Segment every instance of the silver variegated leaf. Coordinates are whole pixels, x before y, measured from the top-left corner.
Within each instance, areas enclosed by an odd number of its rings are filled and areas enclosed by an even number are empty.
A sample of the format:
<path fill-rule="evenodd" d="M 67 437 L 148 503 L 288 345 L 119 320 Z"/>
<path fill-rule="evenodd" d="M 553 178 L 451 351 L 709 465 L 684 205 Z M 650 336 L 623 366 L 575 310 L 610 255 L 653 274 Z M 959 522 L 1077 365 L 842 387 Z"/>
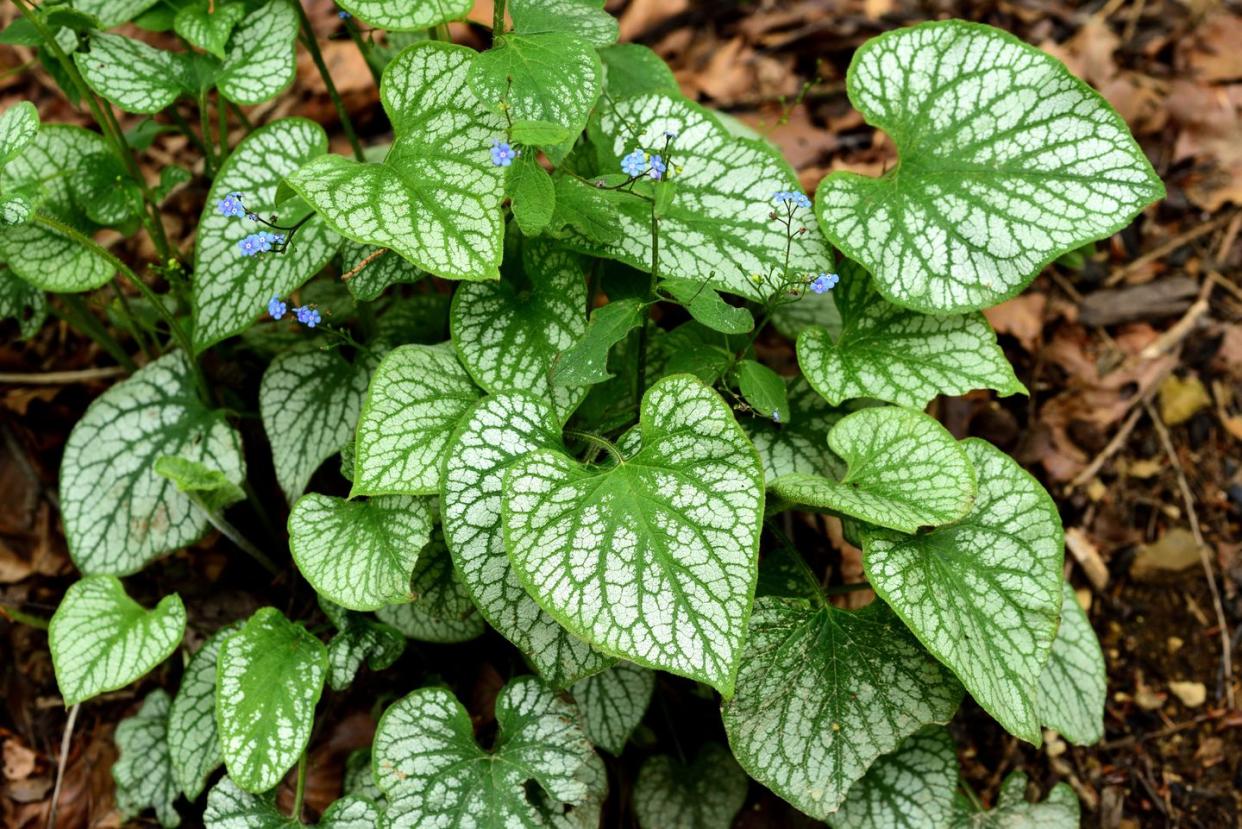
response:
<path fill-rule="evenodd" d="M 514 120 L 557 124 L 575 136 L 585 128 L 588 117 L 600 94 L 603 77 L 602 63 L 595 48 L 583 38 L 564 32 L 529 34 L 514 32 L 497 35 L 491 49 L 477 55 L 471 65 L 468 78 L 470 86 L 479 100 L 497 111 L 504 105 Z"/>
<path fill-rule="evenodd" d="M 127 112 L 146 114 L 159 112 L 171 104 L 190 87 L 189 66 L 185 55 L 153 47 L 138 40 L 118 35 L 97 33 L 90 38 L 89 51 L 74 51 L 73 58 L 83 78 L 93 91 Z"/>
<path fill-rule="evenodd" d="M 153 5 L 158 0 L 77 0 L 72 4 L 74 9 L 94 16 L 99 20 L 102 27 L 106 29 L 111 28 L 132 20 Z"/>
<path fill-rule="evenodd" d="M 198 398 L 187 356 L 179 350 L 165 355 L 103 393 L 75 425 L 66 444 L 60 471 L 60 498 L 69 552 L 81 572 L 129 575 L 170 550 L 196 542 L 208 529 L 208 520 L 189 495 L 180 491 L 174 482 L 157 474 L 152 466 L 159 457 L 176 456 L 212 467 L 238 487 L 246 479 L 240 437 L 219 412 L 208 409 Z"/>
<path fill-rule="evenodd" d="M 709 743 L 702 747 L 692 763 L 684 763 L 667 755 L 656 755 L 646 760 L 640 769 L 633 793 L 634 809 L 640 829 L 729 829 L 745 801 L 749 780 L 727 749 L 715 743 Z"/>
<path fill-rule="evenodd" d="M 573 685 L 571 691 L 582 717 L 583 726 L 591 743 L 617 757 L 622 753 L 630 735 L 642 719 L 650 703 L 655 688 L 656 674 L 648 669 L 622 660 L 609 669 L 581 680 Z"/>
<path fill-rule="evenodd" d="M 6 109 L 0 116 L 0 169 L 18 155 L 32 142 L 40 127 L 38 112 L 30 101 L 20 101 Z"/>
<path fill-rule="evenodd" d="M 203 818 L 206 829 L 296 829 L 305 825 L 300 820 L 284 814 L 278 809 L 273 794 L 253 794 L 242 789 L 226 774 L 209 793 Z M 382 812 L 376 804 L 364 797 L 347 795 L 335 801 L 325 810 L 316 826 L 320 829 L 383 829 L 386 825 Z"/>
<path fill-rule="evenodd" d="M 127 595 L 120 581 L 112 576 L 87 576 L 70 586 L 50 621 L 48 639 L 56 680 L 66 706 L 71 706 L 105 692 L 121 688 L 148 673 L 175 651 L 183 636 L 186 618 L 184 606 L 178 594 L 166 595 L 152 611 L 145 609 Z"/>
<path fill-rule="evenodd" d="M 835 829 L 947 829 L 952 815 L 952 804 L 959 773 L 953 738 L 945 728 L 932 726 L 905 739 L 897 750 L 878 759 L 861 779 L 852 786 L 839 811 L 828 817 L 828 824 Z"/>
<path fill-rule="evenodd" d="M 641 449 L 619 464 L 591 467 L 553 448 L 529 453 L 507 471 L 504 484 L 504 536 L 511 563 L 526 590 L 553 618 L 601 650 L 643 665 L 700 680 L 731 696 L 745 632 L 744 623 L 754 595 L 759 534 L 763 511 L 763 473 L 757 454 L 718 393 L 690 375 L 675 375 L 657 382 L 644 396 L 640 417 Z"/>
<path fill-rule="evenodd" d="M 415 283 L 426 275 L 410 262 L 390 251 L 379 253 L 382 249 L 374 246 L 363 245 L 351 240 L 345 240 L 341 248 L 342 273 L 347 274 L 360 267 L 362 268 L 345 282 L 351 294 L 356 300 L 371 301 L 377 298 L 391 285 L 402 283 Z"/>
<path fill-rule="evenodd" d="M 1056 783 L 1043 802 L 1027 802 L 1026 797 L 1027 775 L 1021 772 L 1012 772 L 1003 780 L 996 808 L 986 811 L 977 811 L 969 801 L 962 797 L 955 798 L 951 829 L 1080 829 L 1080 808 L 1077 797 L 1068 784 Z"/>
<path fill-rule="evenodd" d="M 810 386 L 801 375 L 788 384 L 788 402 L 792 415 L 788 423 L 776 423 L 771 418 L 743 417 L 739 421 L 758 452 L 764 468 L 765 479 L 769 487 L 780 477 L 793 474 L 838 478 L 845 473 L 845 464 L 829 449 L 825 435 L 848 413 L 828 405 Z"/>
<path fill-rule="evenodd" d="M 432 539 L 420 553 L 414 569 L 410 590 L 412 600 L 402 604 L 388 605 L 377 610 L 375 615 L 411 639 L 430 642 L 453 643 L 468 641 L 481 635 L 487 627 L 452 563 L 449 553 L 439 532 L 434 532 Z"/>
<path fill-rule="evenodd" d="M 1039 483 L 1004 453 L 984 441 L 972 438 L 961 443 L 977 473 L 978 493 L 969 514 L 957 522 L 917 536 L 901 536 L 878 530 L 863 531 L 864 567 L 873 588 L 893 607 L 928 650 L 956 673 L 976 701 L 1014 735 L 1038 745 L 1041 735 L 1032 693 L 1051 652 L 1061 610 L 1062 527 L 1055 504 Z"/>
<path fill-rule="evenodd" d="M 405 638 L 400 631 L 386 624 L 374 621 L 365 614 L 353 612 L 320 597 L 320 606 L 338 631 L 327 644 L 329 665 L 328 682 L 333 689 L 339 691 L 349 686 L 365 661 L 371 671 L 382 670 L 390 666 L 401 656 L 406 644 Z"/>
<path fill-rule="evenodd" d="M 292 83 L 296 73 L 296 40 L 299 27 L 298 14 L 289 0 L 269 0 L 251 11 L 237 26 L 232 35 L 227 53 L 215 81 L 219 93 L 232 102 L 243 105 L 256 105 L 275 97 Z"/>
<path fill-rule="evenodd" d="M 1078 745 L 1092 745 L 1103 737 L 1107 678 L 1104 657 L 1097 637 L 1071 586 L 1067 583 L 1063 585 L 1060 626 L 1047 663 L 1042 670 L 1036 687 L 1034 705 L 1041 724 L 1057 731 L 1067 740 Z"/>
<path fill-rule="evenodd" d="M 179 790 L 172 771 L 169 748 L 169 696 L 163 689 L 156 689 L 147 695 L 137 713 L 124 719 L 117 725 L 114 738 L 120 755 L 112 766 L 112 774 L 116 787 L 116 801 L 122 820 L 128 821 L 149 808 L 153 809 L 161 827 L 177 827 L 181 819 L 174 806 Z"/>
<path fill-rule="evenodd" d="M 11 319 L 16 320 L 21 338 L 30 338 L 41 328 L 47 314 L 48 305 L 45 292 L 28 283 L 7 267 L 0 269 L 0 320 Z"/>
<path fill-rule="evenodd" d="M 344 0 L 339 6 L 351 13 L 361 21 L 375 28 L 393 31 L 421 31 L 449 21 L 463 18 L 471 10 L 472 0 Z"/>
<path fill-rule="evenodd" d="M 603 0 L 513 0 L 509 4 L 509 14 L 513 18 L 515 31 L 525 34 L 548 32 L 567 32 L 577 35 L 599 49 L 616 43 L 619 29 L 618 21 L 605 10 Z"/>
<path fill-rule="evenodd" d="M 226 56 L 225 48 L 234 28 L 245 15 L 246 7 L 243 2 L 220 2 L 200 0 L 178 8 L 173 20 L 174 31 L 191 44 L 200 48 L 223 60 Z"/>
<path fill-rule="evenodd" d="M 486 621 L 521 650 L 541 676 L 558 689 L 605 668 L 611 661 L 565 630 L 526 593 L 507 557 L 502 524 L 502 489 L 506 473 L 532 451 L 562 447 L 559 422 L 548 401 L 518 392 L 485 397 L 464 416 L 446 449 L 441 495 L 441 512 L 445 539 L 453 558 L 453 562 L 471 596 Z"/>
<path fill-rule="evenodd" d="M 970 510 L 976 491 L 975 471 L 963 447 L 934 419 L 914 410 L 891 407 L 880 407 L 861 410 L 841 419 L 828 434 L 828 447 L 845 462 L 849 471 L 840 479 L 797 473 L 783 476 L 772 483 L 772 490 L 789 501 L 843 514 L 876 525 L 912 534 L 922 526 L 939 526 L 959 519 Z"/>
<path fill-rule="evenodd" d="M 225 640 L 238 631 L 234 625 L 214 633 L 191 657 L 182 675 L 181 682 L 169 712 L 169 744 L 173 777 L 178 787 L 190 801 L 196 800 L 203 790 L 210 775 L 223 761 L 220 749 L 215 714 L 215 692 L 218 654 Z"/>
<path fill-rule="evenodd" d="M 879 179 L 838 171 L 821 182 L 815 202 L 820 226 L 836 246 L 875 275 L 878 289 L 897 304 L 940 314 L 990 306 L 1016 293 L 1057 256 L 1124 228 L 1141 208 L 1164 195 L 1164 188 L 1122 119 L 1102 97 L 1045 52 L 994 28 L 953 19 L 895 30 L 867 41 L 855 54 L 846 78 L 849 97 L 868 122 L 892 136 L 901 160 Z"/>

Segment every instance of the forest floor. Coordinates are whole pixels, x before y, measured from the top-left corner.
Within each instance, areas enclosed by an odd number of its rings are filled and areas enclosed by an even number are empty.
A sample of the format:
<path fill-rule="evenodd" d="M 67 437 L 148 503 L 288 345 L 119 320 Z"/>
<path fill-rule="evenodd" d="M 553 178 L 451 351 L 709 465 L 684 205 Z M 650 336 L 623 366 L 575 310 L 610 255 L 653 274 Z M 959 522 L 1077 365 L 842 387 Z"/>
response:
<path fill-rule="evenodd" d="M 741 118 L 783 148 L 809 192 L 832 169 L 878 174 L 896 159 L 892 145 L 852 110 L 843 83 L 854 48 L 881 31 L 926 19 L 954 16 L 996 25 L 1058 56 L 1104 94 L 1124 116 L 1167 185 L 1168 195 L 1074 268 L 1052 266 L 1023 295 L 987 312 L 1031 397 L 976 394 L 937 401 L 935 412 L 957 436 L 984 436 L 1017 458 L 1054 493 L 1067 533 L 1066 569 L 1103 644 L 1109 676 L 1105 739 L 1093 748 L 1075 748 L 1054 737 L 1036 749 L 1007 735 L 977 708 L 966 707 L 954 722 L 966 779 L 985 802 L 991 802 L 1005 773 L 1024 769 L 1041 797 L 1054 782 L 1066 780 L 1082 798 L 1086 827 L 1234 827 L 1242 813 L 1242 716 L 1237 648 L 1242 636 L 1242 152 L 1242 5 L 1211 0 L 1109 0 L 1078 5 L 1050 0 L 971 2 L 892 0 L 611 0 L 624 39 L 648 44 L 671 63 L 686 95 Z M 57 470 L 65 439 L 87 404 L 112 382 L 111 361 L 61 323 L 50 323 L 31 341 L 20 341 L 11 322 L 0 328 L 0 373 L 100 370 L 87 382 L 0 383 L 0 739 L 3 743 L 0 824 L 36 828 L 45 821 L 65 719 L 42 630 L 4 621 L 4 606 L 49 615 L 73 577 L 56 508 Z M 61 826 L 119 826 L 109 771 L 114 723 L 135 708 L 141 695 L 130 688 L 83 709 L 69 756 L 61 802 Z M 230 619 L 262 600 L 226 568 L 231 548 L 213 537 L 142 578 L 201 584 L 187 602 Z M 363 136 L 379 139 L 384 127 L 371 77 L 327 2 L 306 3 L 322 36 L 330 69 Z M 371 738 L 373 700 L 362 693 L 336 699 L 340 711 L 313 755 L 307 802 L 319 809 L 337 795 L 341 759 Z M 31 57 L 19 48 L 0 47 L 0 110 L 22 99 L 34 100 L 45 121 L 83 122 L 42 71 L 11 73 Z M 292 91 L 250 114 L 256 122 L 294 114 L 321 121 L 347 151 L 322 83 L 303 53 L 300 76 Z M 815 826 L 754 783 L 737 827 Z M 487 659 L 488 638 L 452 651 L 450 671 L 472 678 L 480 698 L 493 694 L 501 679 Z M 188 244 L 207 185 L 198 177 L 168 203 L 165 215 L 173 238 Z M 162 135 L 148 154 L 154 165 L 178 161 L 185 139 Z M 793 363 L 787 342 L 761 340 L 764 358 L 777 367 Z M 454 23 L 453 39 L 483 47 L 485 28 Z M 126 254 L 149 262 L 153 252 L 141 236 Z M 469 19 L 489 23 L 492 5 L 480 0 Z M 621 806 L 609 806 L 609 825 L 626 825 Z M 419 646 L 419 656 L 447 654 L 440 646 Z M 1224 673 L 1227 649 L 1233 652 L 1233 675 Z M 831 537 L 830 526 L 800 531 Z M 244 369 L 213 366 L 218 377 Z M 0 23 L 16 11 L 5 3 Z"/>

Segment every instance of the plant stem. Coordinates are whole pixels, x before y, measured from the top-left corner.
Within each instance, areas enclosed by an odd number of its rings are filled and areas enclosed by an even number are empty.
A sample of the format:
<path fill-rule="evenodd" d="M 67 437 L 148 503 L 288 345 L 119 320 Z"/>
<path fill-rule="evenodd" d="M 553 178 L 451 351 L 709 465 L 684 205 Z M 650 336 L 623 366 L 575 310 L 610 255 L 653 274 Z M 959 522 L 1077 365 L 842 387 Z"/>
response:
<path fill-rule="evenodd" d="M 609 453 L 618 464 L 623 464 L 625 460 L 616 446 L 611 441 L 589 432 L 574 430 L 566 430 L 565 434 L 583 441 L 595 448 L 601 449 Z"/>
<path fill-rule="evenodd" d="M 174 124 L 178 129 L 199 151 L 205 157 L 210 153 L 203 141 L 186 120 L 184 116 L 178 111 L 175 106 L 168 107 L 165 111 L 170 117 Z"/>
<path fill-rule="evenodd" d="M 62 318 L 72 326 L 89 337 L 130 373 L 136 371 L 137 367 L 130 356 L 101 323 L 93 316 L 80 296 L 76 294 L 62 294 L 61 299 L 67 310 L 63 315 L 54 306 L 50 306 L 52 313 Z"/>
<path fill-rule="evenodd" d="M 118 281 L 114 279 L 111 283 L 112 288 L 128 324 L 135 341 L 146 355 L 152 359 L 158 356 L 157 352 L 147 341 L 141 329 L 140 323 L 133 312 L 128 300 Z"/>
<path fill-rule="evenodd" d="M 210 524 L 239 548 L 267 570 L 271 575 L 276 576 L 280 575 L 280 568 L 265 554 L 219 513 L 209 509 L 200 497 L 194 494 L 190 494 L 190 499 L 206 517 Z"/>
<path fill-rule="evenodd" d="M 644 318 L 643 323 L 639 331 L 638 356 L 638 365 L 636 383 L 636 399 L 640 408 L 645 393 L 646 381 L 646 370 L 650 321 L 649 312 Z M 649 284 L 648 297 L 654 296 L 658 279 L 659 261 L 659 220 L 656 214 L 656 204 L 654 199 L 651 204 L 651 218 L 650 223 L 652 247 L 652 264 Z"/>
<path fill-rule="evenodd" d="M 293 3 L 299 14 L 303 32 L 302 40 L 323 80 L 345 134 L 351 145 L 356 159 L 360 162 L 365 161 L 365 155 L 343 102 L 331 77 L 318 45 L 311 23 L 300 2 Z"/>
<path fill-rule="evenodd" d="M 221 165 L 229 153 L 229 140 L 228 127 L 227 108 L 223 98 L 217 94 L 216 104 L 218 127 L 218 145 L 220 152 Z"/>
<path fill-rule="evenodd" d="M 506 0 L 494 0 L 494 7 L 492 33 L 493 42 L 497 36 L 504 34 L 505 28 L 505 21 Z"/>
<path fill-rule="evenodd" d="M 382 75 L 372 61 L 372 56 L 370 44 L 362 38 L 358 29 L 351 18 L 344 21 L 345 29 L 361 54 L 365 62 L 377 88 L 380 86 Z"/>
<path fill-rule="evenodd" d="M 214 178 L 214 172 L 216 168 L 215 152 L 213 148 L 213 142 L 206 92 L 205 90 L 198 96 L 198 106 L 200 122 L 200 128 L 204 150 L 204 172 L 207 177 Z"/>
<path fill-rule="evenodd" d="M 12 621 L 32 627 L 41 630 L 47 630 L 49 626 L 49 621 L 39 616 L 26 613 L 14 607 L 6 605 L 0 605 L 0 616 L 6 617 Z"/>
<path fill-rule="evenodd" d="M 226 104 L 249 134 L 254 128 L 253 124 L 240 106 L 230 101 Z"/>
<path fill-rule="evenodd" d="M 51 802 L 49 809 L 47 826 L 51 829 L 55 829 L 58 824 L 57 819 L 58 804 L 73 733 L 81 703 L 75 703 L 70 709 L 62 737 L 55 781 Z"/>
<path fill-rule="evenodd" d="M 307 754 L 304 749 L 298 761 L 294 802 L 291 817 L 299 823 L 302 823 L 301 815 L 305 789 L 307 760 Z"/>

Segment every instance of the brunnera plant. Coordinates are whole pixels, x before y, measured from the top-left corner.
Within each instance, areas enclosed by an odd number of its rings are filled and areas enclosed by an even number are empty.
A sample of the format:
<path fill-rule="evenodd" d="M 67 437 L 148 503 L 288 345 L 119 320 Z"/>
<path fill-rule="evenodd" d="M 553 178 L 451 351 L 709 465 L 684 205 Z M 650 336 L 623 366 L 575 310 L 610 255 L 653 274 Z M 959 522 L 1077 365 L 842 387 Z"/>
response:
<path fill-rule="evenodd" d="M 342 796 L 320 819 L 321 826 L 596 827 L 610 785 L 604 755 L 622 755 L 657 694 L 657 671 L 693 680 L 719 710 L 728 746 L 708 741 L 692 753 L 648 751 L 631 793 L 641 827 L 727 827 L 745 800 L 748 776 L 832 827 L 1077 825 L 1078 801 L 1065 785 L 1029 803 L 1022 775 L 1010 776 L 991 812 L 961 787 L 948 723 L 967 693 L 1009 732 L 1036 745 L 1047 728 L 1080 745 L 1103 735 L 1104 665 L 1098 642 L 1062 575 L 1062 527 L 1051 497 L 1010 458 L 981 439 L 958 440 L 922 410 L 937 394 L 1024 393 L 980 310 L 1019 292 L 1050 262 L 1125 226 L 1164 189 L 1117 113 L 1055 59 L 996 29 L 958 21 L 931 22 L 874 37 L 855 53 L 846 81 L 851 102 L 894 141 L 901 160 L 879 178 L 834 172 L 808 197 L 774 146 L 736 121 L 681 97 L 669 69 L 645 47 L 617 43 L 617 24 L 595 0 L 500 1 L 488 51 L 446 43 L 444 24 L 467 13 L 468 1 L 350 0 L 339 17 L 374 71 L 393 140 L 363 147 L 335 93 L 305 12 L 292 0 L 15 0 L 23 15 L 0 38 L 27 45 L 99 129 L 42 123 L 29 102 L 0 114 L 0 308 L 32 335 L 52 306 L 132 372 L 91 404 L 64 447 L 60 495 L 70 555 L 81 572 L 49 624 L 56 679 L 69 707 L 135 682 L 178 651 L 184 664 L 175 694 L 156 689 L 116 731 L 118 804 L 173 827 L 190 807 L 212 828 L 298 824 L 309 743 L 322 697 L 397 662 L 409 640 L 460 644 L 494 628 L 530 668 L 499 691 L 494 741 L 481 746 L 464 705 L 444 686 L 409 688 L 383 708 L 372 749 L 351 758 Z M 296 619 L 268 606 L 182 651 L 188 609 L 174 593 L 144 608 L 121 581 L 215 528 L 287 585 L 292 567 L 318 594 L 319 610 Z M 787 511 L 837 515 L 862 554 L 872 604 L 848 611 L 782 528 Z M 253 125 L 245 111 L 291 84 L 299 40 L 323 73 L 354 155 L 334 154 L 320 125 L 297 117 Z M 247 539 L 229 512 L 282 512 L 254 496 L 238 423 L 257 404 L 278 486 L 288 503 L 288 553 Z M 195 175 L 211 181 L 191 252 L 173 247 L 162 227 L 160 202 Z M 196 172 L 168 166 L 152 184 L 135 160 L 161 130 L 183 131 L 203 157 Z M 203 371 L 205 353 L 266 362 L 255 402 L 221 388 Z M 87 310 L 82 296 L 120 279 L 142 293 L 107 310 L 142 353 L 135 358 Z M 148 233 L 158 255 L 147 279 L 94 239 L 98 229 Z M 753 348 L 770 328 L 796 342 L 799 375 L 781 376 Z M 174 51 L 106 30 L 129 21 L 181 39 Z M 273 789 L 297 767 L 293 816 L 277 808 Z M 113 110 L 162 116 L 123 133 Z"/>

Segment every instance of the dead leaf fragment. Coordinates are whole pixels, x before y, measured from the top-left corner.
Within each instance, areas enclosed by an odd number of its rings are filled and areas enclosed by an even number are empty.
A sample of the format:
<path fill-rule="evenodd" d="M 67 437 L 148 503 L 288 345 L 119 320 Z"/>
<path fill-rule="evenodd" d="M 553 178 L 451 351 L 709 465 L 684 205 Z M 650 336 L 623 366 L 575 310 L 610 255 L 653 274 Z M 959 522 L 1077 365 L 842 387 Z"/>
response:
<path fill-rule="evenodd" d="M 1211 405 L 1211 400 L 1202 382 L 1193 375 L 1183 380 L 1175 375 L 1170 375 L 1162 384 L 1159 391 L 1159 402 L 1161 418 L 1166 425 L 1173 426 L 1179 425 L 1187 421 L 1201 410 Z"/>
<path fill-rule="evenodd" d="M 1152 579 L 1161 574 L 1180 572 L 1198 564 L 1200 560 L 1200 552 L 1193 535 L 1186 528 L 1174 527 L 1166 532 L 1162 538 L 1153 544 L 1141 546 L 1131 566 L 1131 574 L 1136 580 L 1143 581 Z"/>
<path fill-rule="evenodd" d="M 23 745 L 16 738 L 9 738 L 3 744 L 3 769 L 5 778 L 10 781 L 22 780 L 30 776 L 35 770 L 37 758 L 35 752 Z"/>
<path fill-rule="evenodd" d="M 1202 682 L 1186 681 L 1169 681 L 1169 690 L 1186 706 L 1192 708 L 1202 705 L 1206 700 L 1206 687 Z"/>

